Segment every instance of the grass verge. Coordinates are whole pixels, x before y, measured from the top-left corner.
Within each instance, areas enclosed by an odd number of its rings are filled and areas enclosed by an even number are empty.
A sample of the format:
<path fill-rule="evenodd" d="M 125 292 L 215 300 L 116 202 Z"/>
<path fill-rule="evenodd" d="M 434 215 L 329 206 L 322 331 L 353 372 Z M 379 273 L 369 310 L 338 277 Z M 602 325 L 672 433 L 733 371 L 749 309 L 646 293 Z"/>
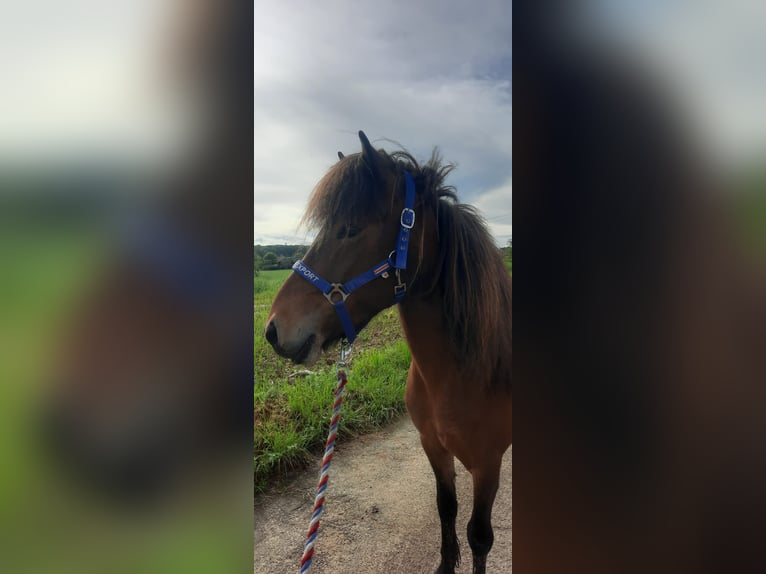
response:
<path fill-rule="evenodd" d="M 287 473 L 319 459 L 326 437 L 337 378 L 334 364 L 337 359 L 336 351 L 330 351 L 326 362 L 319 364 L 309 372 L 277 356 L 260 333 L 277 290 L 290 271 L 263 271 L 255 280 L 255 345 L 254 350 L 255 370 L 254 401 L 254 489 L 258 494 Z M 348 384 L 345 391 L 339 430 L 340 439 L 365 433 L 380 427 L 404 411 L 404 389 L 411 356 L 401 332 L 396 309 L 387 309 L 378 315 L 363 331 L 355 343 L 348 370 Z"/>

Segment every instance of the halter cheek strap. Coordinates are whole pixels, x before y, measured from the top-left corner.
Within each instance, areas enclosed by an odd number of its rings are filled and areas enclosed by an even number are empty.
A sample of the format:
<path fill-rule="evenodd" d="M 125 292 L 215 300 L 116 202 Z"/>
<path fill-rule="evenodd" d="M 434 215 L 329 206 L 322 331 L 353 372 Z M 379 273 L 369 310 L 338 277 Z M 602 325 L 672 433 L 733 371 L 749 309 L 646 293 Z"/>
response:
<path fill-rule="evenodd" d="M 399 303 L 406 294 L 406 284 L 401 281 L 400 271 L 406 268 L 410 235 L 415 222 L 414 202 L 415 196 L 415 187 L 413 178 L 409 172 L 405 170 L 404 174 L 406 187 L 404 207 L 400 217 L 400 226 L 396 249 L 392 251 L 388 258 L 365 272 L 343 283 L 331 283 L 322 277 L 301 260 L 297 261 L 292 268 L 298 275 L 319 289 L 334 307 L 342 325 L 349 344 L 353 343 L 358 334 L 355 328 L 345 305 L 345 301 L 351 293 L 373 280 L 381 276 L 387 276 L 387 271 L 394 269 L 397 277 L 397 283 L 394 287 L 394 299 L 392 304 Z"/>

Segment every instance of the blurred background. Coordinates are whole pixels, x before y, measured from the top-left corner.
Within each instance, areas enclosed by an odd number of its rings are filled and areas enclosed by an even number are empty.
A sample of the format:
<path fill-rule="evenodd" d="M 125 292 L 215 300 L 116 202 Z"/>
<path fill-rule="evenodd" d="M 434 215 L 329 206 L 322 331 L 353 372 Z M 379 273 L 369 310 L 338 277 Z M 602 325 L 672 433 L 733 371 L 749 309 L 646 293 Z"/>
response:
<path fill-rule="evenodd" d="M 0 570 L 4 572 L 244 572 L 252 567 L 253 131 L 253 23 L 270 3 L 199 0 L 33 0 L 3 3 L 0 24 L 0 480 Z M 513 166 L 516 238 L 515 381 L 516 418 L 517 560 L 537 559 L 540 572 L 566 558 L 568 571 L 616 571 L 598 568 L 596 549 L 613 542 L 612 563 L 640 555 L 634 567 L 661 564 L 669 571 L 758 571 L 745 565 L 763 529 L 764 503 L 763 278 L 766 255 L 766 44 L 764 3 L 755 0 L 640 2 L 633 0 L 515 1 L 513 104 L 517 141 Z M 524 388 L 524 375 L 555 398 L 555 408 Z M 554 552 L 556 540 L 567 543 L 567 552 Z M 547 428 L 551 438 L 527 432 Z M 358 41 L 349 29 L 348 50 Z"/>
<path fill-rule="evenodd" d="M 252 89 L 247 80 L 252 60 L 252 7 L 241 3 L 167 0 L 153 1 L 36 0 L 2 3 L 0 22 L 0 453 L 0 570 L 7 572 L 200 572 L 246 571 L 252 565 L 252 218 Z"/>
<path fill-rule="evenodd" d="M 514 467 L 514 557 L 521 572 L 750 572 L 765 570 L 762 542 L 766 527 L 766 361 L 766 129 L 765 4 L 749 0 L 640 2 L 601 0 L 525 2 L 514 1 Z"/>

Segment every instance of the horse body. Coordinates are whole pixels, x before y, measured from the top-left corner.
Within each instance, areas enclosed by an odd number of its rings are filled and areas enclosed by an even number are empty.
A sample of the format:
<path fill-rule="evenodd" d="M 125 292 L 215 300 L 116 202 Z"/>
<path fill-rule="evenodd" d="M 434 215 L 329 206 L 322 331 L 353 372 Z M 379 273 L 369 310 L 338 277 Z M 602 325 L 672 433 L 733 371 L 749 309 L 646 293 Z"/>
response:
<path fill-rule="evenodd" d="M 487 554 L 492 546 L 491 510 L 498 487 L 502 456 L 512 441 L 511 388 L 497 390 L 486 378 L 510 378 L 510 349 L 507 362 L 494 369 L 464 369 L 455 355 L 444 350 L 450 347 L 445 335 L 440 303 L 415 300 L 400 304 L 400 318 L 412 355 L 405 395 L 407 410 L 421 437 L 421 443 L 434 471 L 437 483 L 437 498 L 442 530 L 442 563 L 438 572 L 452 572 L 459 561 L 459 551 L 455 529 L 455 519 L 457 511 L 454 458 L 458 459 L 472 475 L 474 494 L 473 514 L 468 527 L 468 539 L 474 555 L 474 570 L 483 573 Z"/>
<path fill-rule="evenodd" d="M 266 336 L 277 352 L 301 364 L 317 361 L 320 351 L 344 336 L 344 328 L 333 310 L 334 298 L 325 294 L 332 305 L 328 305 L 314 280 L 305 275 L 314 273 L 331 281 L 348 280 L 376 263 L 372 258 L 390 253 L 405 203 L 401 173 L 412 172 L 416 183 L 415 227 L 409 240 L 409 266 L 396 272 L 398 282 L 406 282 L 407 295 L 399 301 L 400 320 L 412 354 L 406 389 L 406 405 L 435 475 L 442 537 L 440 573 L 452 573 L 461 559 L 454 525 L 457 513 L 454 458 L 458 459 L 472 475 L 474 491 L 473 512 L 467 528 L 475 573 L 485 573 L 487 555 L 492 546 L 491 510 L 498 487 L 502 456 L 512 441 L 511 390 L 511 280 L 483 223 L 471 208 L 456 203 L 454 191 L 442 183 L 452 166 L 441 166 L 436 155 L 422 168 L 405 152 L 386 153 L 375 151 L 361 131 L 362 153 L 341 158 L 320 183 L 313 195 L 305 217 L 322 229 L 303 262 L 304 276 L 291 275 L 277 294 L 266 327 Z M 375 314 L 392 304 L 391 271 L 350 294 L 344 306 L 356 330 L 361 329 Z"/>
<path fill-rule="evenodd" d="M 510 360 L 491 371 L 473 371 L 463 369 L 454 355 L 443 350 L 450 345 L 443 333 L 443 327 L 438 310 L 420 301 L 403 303 L 400 309 L 400 319 L 412 356 L 406 392 L 407 409 L 415 425 L 422 434 L 432 432 L 469 470 L 477 466 L 476 460 L 483 460 L 485 451 L 502 456 L 510 444 L 512 437 L 510 389 L 498 390 L 481 377 L 510 378 Z"/>

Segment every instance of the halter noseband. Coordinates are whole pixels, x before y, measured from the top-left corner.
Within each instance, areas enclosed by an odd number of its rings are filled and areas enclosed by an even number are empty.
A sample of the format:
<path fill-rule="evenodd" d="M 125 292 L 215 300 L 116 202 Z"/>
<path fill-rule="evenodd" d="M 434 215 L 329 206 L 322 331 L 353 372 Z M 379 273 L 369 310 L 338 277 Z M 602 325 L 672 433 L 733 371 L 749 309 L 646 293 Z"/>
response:
<path fill-rule="evenodd" d="M 329 283 L 300 259 L 291 267 L 298 275 L 319 289 L 333 306 L 342 324 L 348 343 L 352 344 L 358 334 L 345 306 L 345 301 L 351 293 L 371 281 L 381 276 L 388 277 L 387 272 L 394 268 L 398 282 L 394 287 L 394 300 L 392 304 L 399 303 L 406 294 L 406 283 L 402 283 L 400 271 L 406 269 L 410 232 L 415 222 L 414 202 L 415 196 L 415 187 L 413 178 L 408 171 L 404 171 L 406 187 L 404 208 L 401 213 L 399 234 L 396 249 L 392 251 L 388 258 L 365 272 L 343 283 Z"/>

